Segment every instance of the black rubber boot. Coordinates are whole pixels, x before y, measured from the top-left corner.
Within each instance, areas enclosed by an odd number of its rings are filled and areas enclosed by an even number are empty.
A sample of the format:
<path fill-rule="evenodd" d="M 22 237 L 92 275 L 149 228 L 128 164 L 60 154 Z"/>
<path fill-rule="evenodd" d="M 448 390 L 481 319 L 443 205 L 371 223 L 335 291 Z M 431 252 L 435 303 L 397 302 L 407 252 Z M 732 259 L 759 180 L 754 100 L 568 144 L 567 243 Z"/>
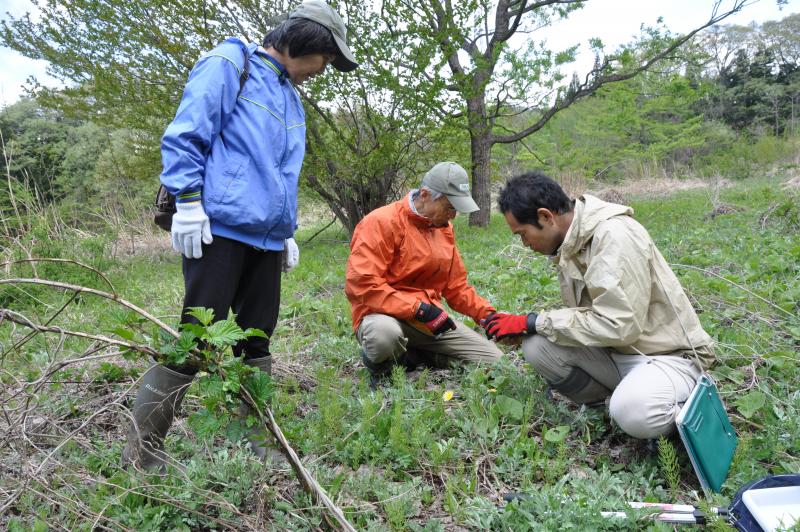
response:
<path fill-rule="evenodd" d="M 370 376 L 370 389 L 376 390 L 380 384 L 386 377 L 390 376 L 393 367 L 398 364 L 405 365 L 405 354 L 399 360 L 389 359 L 380 363 L 374 363 L 370 361 L 366 355 L 365 351 L 362 348 L 360 352 L 362 361 L 369 372 Z"/>
<path fill-rule="evenodd" d="M 273 462 L 280 461 L 284 456 L 277 450 L 273 444 L 273 438 L 260 420 L 251 429 L 247 434 L 247 438 L 250 444 L 252 452 L 262 461 L 265 457 L 270 456 Z M 271 370 L 272 362 L 271 356 L 268 356 L 255 359 L 248 359 L 244 361 L 245 364 L 264 372 L 271 376 L 272 374 Z M 251 406 L 243 402 L 239 409 L 239 413 L 244 419 L 252 413 L 255 415 Z"/>
<path fill-rule="evenodd" d="M 582 369 L 578 367 L 572 367 L 570 373 L 563 379 L 559 381 L 550 383 L 553 389 L 576 403 L 589 405 L 591 406 L 604 404 L 605 398 L 609 396 L 611 391 L 603 385 L 594 379 Z"/>
<path fill-rule="evenodd" d="M 423 358 L 417 350 L 411 348 L 407 348 L 405 355 L 405 367 L 407 372 L 412 372 L 416 370 L 418 366 L 423 365 L 425 362 Z"/>
<path fill-rule="evenodd" d="M 440 353 L 428 352 L 421 352 L 421 358 L 426 366 L 435 369 L 451 369 L 453 366 L 453 359 L 446 355 Z"/>
<path fill-rule="evenodd" d="M 133 421 L 128 428 L 128 441 L 122 452 L 123 467 L 132 464 L 136 467 L 151 471 L 157 470 L 162 473 L 166 472 L 166 455 L 163 450 L 165 436 L 194 376 L 182 374 L 160 365 L 154 365 L 145 374 L 138 392 L 132 413 Z"/>

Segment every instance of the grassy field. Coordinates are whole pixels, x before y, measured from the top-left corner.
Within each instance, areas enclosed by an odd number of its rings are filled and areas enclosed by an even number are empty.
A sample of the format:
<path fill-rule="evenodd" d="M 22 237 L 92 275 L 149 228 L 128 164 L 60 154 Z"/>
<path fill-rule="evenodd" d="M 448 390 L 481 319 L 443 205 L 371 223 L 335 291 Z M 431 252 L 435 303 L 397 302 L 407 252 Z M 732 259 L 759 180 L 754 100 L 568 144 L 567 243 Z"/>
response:
<path fill-rule="evenodd" d="M 543 380 L 530 372 L 513 349 L 496 367 L 393 373 L 391 385 L 370 393 L 354 337 L 343 287 L 348 247 L 346 234 L 331 228 L 304 244 L 317 228 L 300 231 L 301 264 L 284 279 L 280 322 L 272 341 L 277 371 L 272 402 L 277 421 L 307 467 L 358 530 L 533 530 L 670 529 L 633 511 L 625 521 L 602 519 L 600 511 L 624 509 L 626 499 L 726 505 L 741 484 L 769 473 L 800 472 L 800 236 L 800 194 L 780 187 L 791 168 L 774 176 L 739 182 L 713 193 L 707 189 L 687 190 L 656 198 L 626 198 L 676 271 L 708 331 L 718 342 L 719 363 L 712 369 L 741 441 L 723 494 L 705 500 L 682 448 L 666 439 L 655 449 L 628 437 L 610 424 L 606 413 L 547 398 Z M 224 419 L 213 432 L 202 415 L 204 394 L 195 384 L 167 440 L 167 450 L 187 468 L 163 478 L 120 469 L 119 458 L 136 383 L 148 363 L 109 345 L 52 333 L 32 335 L 28 327 L 0 321 L 0 406 L 0 529 L 41 530 L 319 529 L 322 515 L 286 464 L 256 462 Z M 127 255 L 132 237 L 123 231 L 112 236 L 65 229 L 35 214 L 23 234 L 10 242 L 0 262 L 36 257 L 71 259 L 91 266 L 96 272 L 68 263 L 6 264 L 1 278 L 0 308 L 10 309 L 39 324 L 146 344 L 158 343 L 153 328 L 138 315 L 111 301 L 7 280 L 37 276 L 114 293 L 174 325 L 183 293 L 179 256 L 169 251 L 165 232 Z M 488 229 L 469 229 L 464 218 L 455 221 L 459 244 L 472 284 L 499 309 L 519 312 L 559 306 L 557 282 L 546 260 L 519 246 L 497 214 Z M 501 497 L 508 492 L 524 492 L 530 497 L 505 506 Z"/>

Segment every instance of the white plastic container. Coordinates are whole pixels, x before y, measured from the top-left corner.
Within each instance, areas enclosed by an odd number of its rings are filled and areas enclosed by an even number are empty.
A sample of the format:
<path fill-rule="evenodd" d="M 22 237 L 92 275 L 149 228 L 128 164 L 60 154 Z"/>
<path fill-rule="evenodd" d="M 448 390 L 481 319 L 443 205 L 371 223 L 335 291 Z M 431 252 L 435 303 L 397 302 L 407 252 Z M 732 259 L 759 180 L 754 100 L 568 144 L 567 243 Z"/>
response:
<path fill-rule="evenodd" d="M 742 496 L 742 500 L 750 512 L 765 532 L 771 532 L 788 529 L 800 521 L 800 486 L 791 486 L 789 487 L 782 487 L 748 490 Z"/>

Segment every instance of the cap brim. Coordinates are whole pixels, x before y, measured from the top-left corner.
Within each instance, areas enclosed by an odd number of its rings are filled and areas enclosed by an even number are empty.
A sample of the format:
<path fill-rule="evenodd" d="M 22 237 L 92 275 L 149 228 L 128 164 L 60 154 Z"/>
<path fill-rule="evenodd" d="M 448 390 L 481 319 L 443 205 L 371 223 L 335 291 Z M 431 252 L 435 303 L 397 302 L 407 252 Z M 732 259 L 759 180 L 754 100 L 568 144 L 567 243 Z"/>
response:
<path fill-rule="evenodd" d="M 333 67 L 342 72 L 349 72 L 356 69 L 358 65 L 350 49 L 344 41 L 332 32 L 332 35 L 340 53 L 337 57 L 331 64 Z"/>
<path fill-rule="evenodd" d="M 471 196 L 448 196 L 447 197 L 453 207 L 457 211 L 460 213 L 466 214 L 474 212 L 480 210 L 479 206 L 476 203 Z"/>

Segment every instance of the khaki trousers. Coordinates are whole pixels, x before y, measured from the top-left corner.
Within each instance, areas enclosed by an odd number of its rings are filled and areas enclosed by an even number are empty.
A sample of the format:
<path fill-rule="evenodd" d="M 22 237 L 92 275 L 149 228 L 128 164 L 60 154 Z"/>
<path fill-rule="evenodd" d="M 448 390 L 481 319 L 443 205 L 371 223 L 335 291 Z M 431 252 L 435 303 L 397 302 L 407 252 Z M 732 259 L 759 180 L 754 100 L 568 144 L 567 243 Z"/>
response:
<path fill-rule="evenodd" d="M 461 361 L 491 363 L 499 359 L 503 354 L 495 344 L 462 323 L 454 319 L 457 329 L 443 334 L 437 339 L 430 335 L 426 334 L 405 322 L 384 314 L 369 314 L 363 318 L 356 335 L 358 341 L 370 361 L 377 364 L 390 360 L 397 360 L 409 349 L 415 349 L 423 359 L 428 356 L 445 359 L 446 364 L 435 363 L 436 367 L 447 367 L 451 361 Z"/>
<path fill-rule="evenodd" d="M 609 414 L 623 431 L 636 438 L 653 438 L 673 432 L 675 418 L 691 392 L 701 372 L 694 361 L 680 353 L 664 355 L 631 355 L 619 353 L 609 348 L 587 347 L 572 347 L 556 345 L 542 336 L 534 334 L 526 338 L 522 344 L 523 356 L 545 380 L 552 384 L 564 380 L 577 366 L 597 382 L 592 383 L 595 397 L 583 398 L 586 403 L 603 400 L 610 394 Z M 706 347 L 697 349 L 701 355 L 709 352 Z"/>

